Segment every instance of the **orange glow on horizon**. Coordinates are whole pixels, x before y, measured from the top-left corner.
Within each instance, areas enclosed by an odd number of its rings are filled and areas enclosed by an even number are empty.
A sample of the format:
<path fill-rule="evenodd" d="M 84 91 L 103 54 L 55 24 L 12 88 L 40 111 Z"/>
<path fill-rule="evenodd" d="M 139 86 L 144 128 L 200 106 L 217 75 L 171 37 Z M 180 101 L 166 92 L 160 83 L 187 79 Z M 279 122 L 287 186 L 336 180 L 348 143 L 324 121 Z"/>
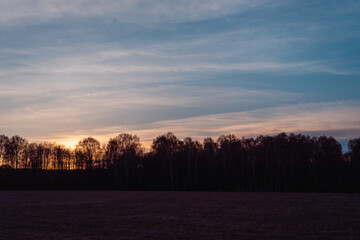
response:
<path fill-rule="evenodd" d="M 81 139 L 84 139 L 81 137 L 70 137 L 72 138 L 60 139 L 56 139 L 54 140 L 55 142 L 64 146 L 69 149 L 74 150 Z"/>
<path fill-rule="evenodd" d="M 63 145 L 67 148 L 71 149 L 75 149 L 77 144 L 78 144 L 79 140 L 64 140 L 62 141 L 58 141 L 59 144 Z"/>
<path fill-rule="evenodd" d="M 348 106 L 339 105 L 331 106 L 327 104 L 306 104 L 295 107 L 291 106 L 278 108 L 271 108 L 241 112 L 217 114 L 150 123 L 138 128 L 131 126 L 116 126 L 87 130 L 79 130 L 58 135 L 39 138 L 46 141 L 56 142 L 74 150 L 79 141 L 87 137 L 93 137 L 99 141 L 102 145 L 106 145 L 110 139 L 121 133 L 127 133 L 137 135 L 140 139 L 141 146 L 146 152 L 150 150 L 153 141 L 157 136 L 172 131 L 180 140 L 190 136 L 194 140 L 202 141 L 205 137 L 212 137 L 215 141 L 218 136 L 231 133 L 239 137 L 256 137 L 260 135 L 275 135 L 282 132 L 291 133 L 299 133 L 308 134 L 316 136 L 322 135 L 327 133 L 339 140 L 353 138 L 359 131 L 359 107 L 350 105 Z M 270 116 L 261 118 L 261 116 Z"/>
<path fill-rule="evenodd" d="M 75 149 L 77 144 L 83 139 L 87 137 L 93 137 L 98 140 L 101 144 L 102 145 L 107 144 L 111 137 L 107 138 L 105 138 L 101 136 L 92 136 L 88 135 L 90 136 L 70 137 L 72 138 L 60 139 L 55 140 L 53 141 L 64 146 L 67 148 L 74 150 Z M 151 148 L 152 141 L 140 141 L 141 145 L 146 152 L 150 150 Z"/>

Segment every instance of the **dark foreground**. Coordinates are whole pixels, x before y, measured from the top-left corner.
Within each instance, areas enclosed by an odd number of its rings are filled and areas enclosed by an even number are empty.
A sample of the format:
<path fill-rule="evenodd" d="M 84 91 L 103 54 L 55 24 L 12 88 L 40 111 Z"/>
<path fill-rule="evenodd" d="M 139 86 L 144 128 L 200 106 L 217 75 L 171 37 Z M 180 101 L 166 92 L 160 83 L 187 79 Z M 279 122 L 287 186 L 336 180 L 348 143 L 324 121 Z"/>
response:
<path fill-rule="evenodd" d="M 155 239 L 205 239 L 356 239 L 360 239 L 360 195 L 346 194 L 283 193 L 212 193 L 190 192 L 52 192 L 0 192 L 0 239 Z"/>

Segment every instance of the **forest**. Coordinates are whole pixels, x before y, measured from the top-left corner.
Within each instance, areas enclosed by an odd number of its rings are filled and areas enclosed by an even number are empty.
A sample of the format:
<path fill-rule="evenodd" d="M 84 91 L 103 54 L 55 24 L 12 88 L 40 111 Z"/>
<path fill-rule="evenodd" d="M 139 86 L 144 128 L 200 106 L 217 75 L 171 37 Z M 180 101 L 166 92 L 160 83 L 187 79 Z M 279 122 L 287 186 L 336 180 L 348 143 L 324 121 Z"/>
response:
<path fill-rule="evenodd" d="M 360 192 L 360 138 L 350 140 L 348 144 L 349 152 L 343 153 L 341 144 L 335 138 L 325 136 L 315 137 L 299 134 L 289 134 L 283 133 L 273 136 L 259 136 L 255 138 L 239 138 L 232 134 L 219 136 L 216 140 L 206 137 L 202 142 L 196 141 L 189 137 L 181 140 L 170 132 L 154 138 L 150 151 L 145 151 L 136 135 L 123 133 L 109 140 L 105 145 L 91 136 L 80 141 L 73 150 L 60 144 L 44 142 L 40 143 L 31 143 L 18 135 L 10 137 L 0 134 L 0 189 L 5 190 L 17 189 L 34 190 L 48 189 L 57 190 L 153 190 L 189 191 L 233 191 L 258 192 Z"/>

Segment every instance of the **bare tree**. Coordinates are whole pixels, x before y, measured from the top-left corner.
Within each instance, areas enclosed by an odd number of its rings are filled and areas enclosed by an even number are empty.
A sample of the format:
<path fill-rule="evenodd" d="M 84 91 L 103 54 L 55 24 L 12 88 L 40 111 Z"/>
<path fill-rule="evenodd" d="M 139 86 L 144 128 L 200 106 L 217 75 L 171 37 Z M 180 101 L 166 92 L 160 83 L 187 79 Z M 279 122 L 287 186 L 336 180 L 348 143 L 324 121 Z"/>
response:
<path fill-rule="evenodd" d="M 184 144 L 183 148 L 186 154 L 187 162 L 187 189 L 191 189 L 190 188 L 191 179 L 193 183 L 192 185 L 196 187 L 197 186 L 198 174 L 198 165 L 200 156 L 202 149 L 202 145 L 197 141 L 193 141 L 192 138 L 188 137 L 183 140 Z"/>
<path fill-rule="evenodd" d="M 30 143 L 27 147 L 26 152 L 27 152 L 27 156 L 30 165 L 32 169 L 38 169 L 42 167 L 43 152 L 43 148 L 41 145 L 41 144 L 34 143 Z M 26 161 L 25 168 L 26 168 L 28 164 L 27 163 L 28 161 Z"/>
<path fill-rule="evenodd" d="M 17 169 L 17 168 L 23 166 L 20 166 L 21 160 L 23 160 L 22 156 L 28 142 L 27 140 L 17 135 L 16 135 L 12 137 L 11 136 L 10 140 L 5 143 L 5 158 L 8 163 L 13 167 Z"/>
<path fill-rule="evenodd" d="M 153 139 L 152 150 L 153 150 L 155 155 L 161 159 L 162 159 L 163 164 L 168 170 L 168 172 L 171 182 L 172 189 L 175 190 L 176 188 L 177 183 L 175 181 L 175 170 L 176 166 L 175 157 L 176 153 L 178 153 L 179 149 L 179 140 L 173 133 L 169 132 L 168 133 L 157 137 L 154 141 Z"/>
<path fill-rule="evenodd" d="M 5 160 L 6 148 L 6 144 L 8 144 L 9 140 L 9 138 L 8 137 L 4 135 L 0 135 L 0 166 L 5 164 Z"/>
<path fill-rule="evenodd" d="M 70 169 L 70 150 L 66 148 L 62 145 L 56 145 L 54 148 L 54 161 L 56 164 L 56 169 L 62 170 L 66 169 Z"/>
<path fill-rule="evenodd" d="M 109 168 L 113 168 L 118 179 L 119 178 L 118 174 L 125 176 L 125 182 L 128 187 L 130 173 L 137 167 L 139 166 L 139 158 L 142 152 L 140 140 L 136 135 L 126 134 L 128 133 L 122 133 L 114 138 L 110 139 L 107 145 L 105 156 L 106 154 L 107 164 Z"/>
<path fill-rule="evenodd" d="M 77 164 L 77 166 L 81 169 L 85 168 L 88 169 L 92 169 L 95 161 L 98 159 L 98 155 L 100 151 L 100 142 L 92 137 L 89 137 L 79 141 L 75 149 L 75 156 Z"/>
<path fill-rule="evenodd" d="M 351 158 L 352 163 L 358 165 L 360 165 L 360 138 L 356 138 L 349 141 L 348 146 L 350 152 Z"/>

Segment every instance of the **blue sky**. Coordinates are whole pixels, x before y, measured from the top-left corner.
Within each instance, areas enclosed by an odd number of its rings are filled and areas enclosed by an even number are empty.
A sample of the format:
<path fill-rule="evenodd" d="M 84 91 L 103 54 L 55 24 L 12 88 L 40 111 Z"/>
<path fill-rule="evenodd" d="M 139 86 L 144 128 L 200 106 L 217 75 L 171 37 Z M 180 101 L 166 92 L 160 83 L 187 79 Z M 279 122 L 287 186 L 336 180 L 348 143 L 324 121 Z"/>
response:
<path fill-rule="evenodd" d="M 272 1 L 262 0 L 136 1 L 95 1 L 75 0 L 66 2 L 57 0 L 1 0 L 0 8 L 0 132 L 9 135 L 18 134 L 34 141 L 57 141 L 71 147 L 83 137 L 91 135 L 105 142 L 108 138 L 123 132 L 135 133 L 148 145 L 154 137 L 171 130 L 180 138 L 190 136 L 200 140 L 207 136 L 215 137 L 221 134 L 234 133 L 238 136 L 252 137 L 261 134 L 275 134 L 281 132 L 300 132 L 314 135 L 332 135 L 343 143 L 360 135 L 360 1 Z"/>

